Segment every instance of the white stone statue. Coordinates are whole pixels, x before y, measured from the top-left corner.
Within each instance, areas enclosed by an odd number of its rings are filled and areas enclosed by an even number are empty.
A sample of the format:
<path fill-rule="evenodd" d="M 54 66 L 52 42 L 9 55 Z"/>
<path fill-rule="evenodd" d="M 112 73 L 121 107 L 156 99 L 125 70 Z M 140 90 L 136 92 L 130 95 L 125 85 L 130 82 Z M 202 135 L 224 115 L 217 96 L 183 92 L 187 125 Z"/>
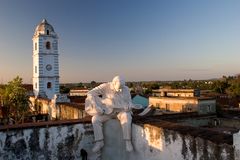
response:
<path fill-rule="evenodd" d="M 132 123 L 131 109 L 135 107 L 132 103 L 131 97 L 129 89 L 125 84 L 124 79 L 119 76 L 117 76 L 110 82 L 102 84 L 88 92 L 87 97 L 85 103 L 85 109 L 87 113 L 93 116 L 92 121 L 94 132 L 95 141 L 96 143 L 92 150 L 94 152 L 98 152 L 104 146 L 104 142 L 103 129 L 102 127 L 104 122 L 112 118 L 116 118 L 119 120 L 122 127 L 123 134 L 123 138 L 125 141 L 126 146 L 126 150 L 130 152 L 133 148 L 131 141 L 131 121 Z"/>

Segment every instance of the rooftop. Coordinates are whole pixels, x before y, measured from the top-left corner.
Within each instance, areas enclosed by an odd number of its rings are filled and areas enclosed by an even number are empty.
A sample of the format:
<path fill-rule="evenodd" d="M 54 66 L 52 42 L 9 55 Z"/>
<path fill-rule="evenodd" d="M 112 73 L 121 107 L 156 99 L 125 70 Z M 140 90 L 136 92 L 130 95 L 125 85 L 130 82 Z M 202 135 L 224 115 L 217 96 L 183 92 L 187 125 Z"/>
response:
<path fill-rule="evenodd" d="M 170 97 L 166 96 L 161 97 L 157 96 L 152 96 L 149 98 L 163 99 L 173 99 L 186 100 L 187 99 L 192 100 L 190 99 L 195 100 L 215 100 L 215 98 L 213 97 L 175 97 L 177 96 L 173 97 L 169 96 Z"/>
<path fill-rule="evenodd" d="M 172 92 L 176 93 L 180 92 L 187 93 L 192 93 L 199 90 L 195 89 L 175 89 L 161 88 L 163 89 L 152 90 L 155 92 L 164 92 L 162 91 L 167 92 Z"/>
<path fill-rule="evenodd" d="M 231 145 L 233 144 L 233 135 L 228 132 L 223 132 L 231 130 L 233 134 L 234 133 L 238 131 L 238 129 L 230 127 L 229 128 L 219 127 L 214 128 L 206 127 L 196 127 L 176 122 L 178 121 L 176 120 L 190 119 L 207 118 L 211 119 L 216 118 L 216 115 L 212 114 L 204 115 L 199 115 L 196 113 L 178 113 L 176 114 L 165 115 L 153 116 L 148 116 L 144 117 L 136 116 L 132 119 L 134 123 L 142 126 L 147 125 L 151 125 L 162 128 L 168 130 L 176 131 L 177 132 L 184 135 L 190 135 L 194 137 L 199 137 L 213 142 L 217 144 L 221 144 L 225 143 Z"/>

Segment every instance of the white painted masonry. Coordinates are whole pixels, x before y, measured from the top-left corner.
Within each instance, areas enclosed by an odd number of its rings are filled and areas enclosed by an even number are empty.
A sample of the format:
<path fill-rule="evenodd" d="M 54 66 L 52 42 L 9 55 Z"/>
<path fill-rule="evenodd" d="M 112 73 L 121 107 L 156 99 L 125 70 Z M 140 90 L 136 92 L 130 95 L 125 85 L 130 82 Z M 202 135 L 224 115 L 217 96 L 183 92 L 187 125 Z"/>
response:
<path fill-rule="evenodd" d="M 54 95 L 59 93 L 59 77 L 58 46 L 58 37 L 56 33 L 55 33 L 53 28 L 45 19 L 36 27 L 34 35 L 32 41 L 33 39 L 33 89 L 35 97 L 39 96 L 51 99 L 55 96 Z"/>
<path fill-rule="evenodd" d="M 121 127 L 118 120 L 113 119 L 108 121 L 104 124 L 105 144 L 100 158 L 100 153 L 94 154 L 91 150 L 94 144 L 93 130 L 90 122 L 86 124 L 84 123 L 71 124 L 55 126 L 51 126 L 33 127 L 26 129 L 19 128 L 14 130 L 7 130 L 0 131 L 0 159 L 43 159 L 41 160 L 50 159 L 81 159 L 80 151 L 83 147 L 88 153 L 88 160 L 161 160 L 159 159 L 168 160 L 203 160 L 201 159 L 208 160 L 216 159 L 227 160 L 239 160 L 239 134 L 234 135 L 234 140 L 233 145 L 222 143 L 220 139 L 218 144 L 202 138 L 196 137 L 186 134 L 181 134 L 172 130 L 167 130 L 153 125 L 145 124 L 140 125 L 138 124 L 133 124 L 132 129 L 132 140 L 134 148 L 134 152 L 127 152 L 122 137 Z"/>

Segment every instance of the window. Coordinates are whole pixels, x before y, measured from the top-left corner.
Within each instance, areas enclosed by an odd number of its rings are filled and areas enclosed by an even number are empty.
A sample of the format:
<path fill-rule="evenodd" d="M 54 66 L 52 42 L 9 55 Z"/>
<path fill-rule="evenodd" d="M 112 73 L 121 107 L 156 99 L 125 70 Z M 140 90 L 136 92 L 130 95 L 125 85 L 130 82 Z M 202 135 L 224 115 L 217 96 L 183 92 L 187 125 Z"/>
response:
<path fill-rule="evenodd" d="M 50 89 L 52 84 L 50 83 L 52 82 L 48 82 L 47 84 L 47 88 Z"/>
<path fill-rule="evenodd" d="M 166 111 L 170 111 L 170 105 L 168 104 L 166 104 Z"/>
<path fill-rule="evenodd" d="M 182 112 L 186 111 L 185 110 L 185 105 L 182 105 Z"/>
<path fill-rule="evenodd" d="M 212 106 L 208 105 L 208 112 L 211 112 L 211 107 Z"/>
<path fill-rule="evenodd" d="M 190 106 L 187 108 L 188 112 L 191 112 L 192 110 L 192 108 Z"/>
<path fill-rule="evenodd" d="M 37 66 L 35 66 L 35 73 L 37 73 Z"/>
<path fill-rule="evenodd" d="M 49 35 L 49 30 L 47 30 L 47 35 Z"/>
<path fill-rule="evenodd" d="M 37 50 L 37 43 L 35 43 L 35 50 Z"/>
<path fill-rule="evenodd" d="M 50 49 L 51 47 L 51 45 L 49 41 L 47 41 L 46 44 L 46 49 Z"/>

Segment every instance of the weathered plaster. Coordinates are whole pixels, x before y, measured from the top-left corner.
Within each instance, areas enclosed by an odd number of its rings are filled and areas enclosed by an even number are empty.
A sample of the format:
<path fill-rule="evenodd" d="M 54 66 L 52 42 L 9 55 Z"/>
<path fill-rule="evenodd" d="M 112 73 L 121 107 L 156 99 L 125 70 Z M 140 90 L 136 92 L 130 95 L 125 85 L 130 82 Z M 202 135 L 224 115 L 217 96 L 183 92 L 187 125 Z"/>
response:
<path fill-rule="evenodd" d="M 132 129 L 132 133 L 133 137 L 132 140 L 134 147 L 134 151 L 130 153 L 126 152 L 125 145 L 122 140 L 122 134 L 117 120 L 111 120 L 106 122 L 104 127 L 105 137 L 105 145 L 102 154 L 102 160 L 136 160 L 134 159 L 143 160 L 157 160 L 161 159 L 174 160 L 209 160 L 213 159 L 230 160 L 234 159 L 234 150 L 232 145 L 224 144 L 216 144 L 198 137 L 193 137 L 189 135 L 183 135 L 171 130 L 162 129 L 162 128 L 151 125 L 145 125 L 141 126 L 133 124 Z"/>
<path fill-rule="evenodd" d="M 93 139 L 92 128 L 91 124 L 74 124 L 70 125 L 58 126 L 27 129 L 21 129 L 8 131 L 4 131 L 0 132 L 0 159 L 8 160 L 13 159 L 22 159 L 26 160 L 35 159 L 80 159 L 80 151 L 83 147 L 89 154 L 89 160 L 96 160 L 99 155 L 91 153 L 91 149 L 93 145 Z"/>
<path fill-rule="evenodd" d="M 199 137 L 194 137 L 187 134 L 181 134 L 173 130 L 164 129 L 156 126 L 147 124 L 141 125 L 132 124 L 132 140 L 134 148 L 133 152 L 127 152 L 125 148 L 125 144 L 122 138 L 122 131 L 118 120 L 113 119 L 108 121 L 104 124 L 105 145 L 100 156 L 100 153 L 95 154 L 91 152 L 94 143 L 92 125 L 90 124 L 81 124 L 83 123 L 44 127 L 37 127 L 29 129 L 16 129 L 8 131 L 4 131 L 0 132 L 0 159 L 8 160 L 13 159 L 21 159 L 25 160 L 36 159 L 81 159 L 80 155 L 80 151 L 83 147 L 88 152 L 89 160 L 99 160 L 101 155 L 101 160 L 157 160 L 161 159 L 174 160 L 210 160 L 214 159 L 221 160 L 239 160 L 239 137 L 236 133 L 234 140 L 234 145 L 226 144 L 217 144 Z"/>

